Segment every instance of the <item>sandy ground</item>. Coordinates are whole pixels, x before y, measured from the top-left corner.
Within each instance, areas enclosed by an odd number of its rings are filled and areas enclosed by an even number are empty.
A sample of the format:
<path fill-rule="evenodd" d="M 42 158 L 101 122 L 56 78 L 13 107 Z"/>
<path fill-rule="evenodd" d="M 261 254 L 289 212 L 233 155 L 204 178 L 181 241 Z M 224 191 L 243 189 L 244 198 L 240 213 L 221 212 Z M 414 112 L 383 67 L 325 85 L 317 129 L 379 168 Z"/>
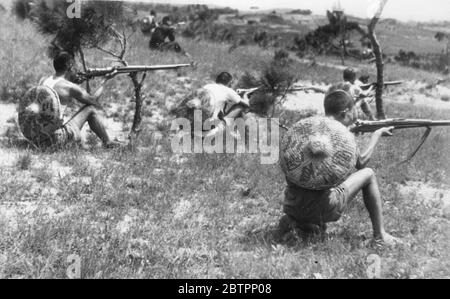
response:
<path fill-rule="evenodd" d="M 12 123 L 11 124 L 11 119 L 15 121 L 17 113 L 16 112 L 16 105 L 14 104 L 6 104 L 0 103 L 0 136 L 4 136 L 9 127 L 14 126 L 14 122 Z"/>
<path fill-rule="evenodd" d="M 426 84 L 418 82 L 410 81 L 405 83 L 400 87 L 393 89 L 386 95 L 385 99 L 386 103 L 392 102 L 403 103 L 409 105 L 430 107 L 430 108 L 450 110 L 450 101 L 445 101 L 441 100 L 447 96 L 448 96 L 450 100 L 450 88 L 442 86 L 438 86 L 431 88 L 427 88 Z M 289 95 L 283 106 L 287 109 L 291 110 L 310 109 L 314 110 L 321 114 L 324 114 L 323 104 L 324 94 L 312 93 L 298 92 Z M 311 85 L 311 82 L 302 81 L 297 84 L 307 86 Z M 329 87 L 324 85 L 319 87 L 327 89 Z"/>
<path fill-rule="evenodd" d="M 318 93 L 313 93 L 297 92 L 287 96 L 287 98 L 283 105 L 285 109 L 297 111 L 298 110 L 312 110 L 317 112 L 320 114 L 324 114 L 323 101 L 325 95 Z"/>

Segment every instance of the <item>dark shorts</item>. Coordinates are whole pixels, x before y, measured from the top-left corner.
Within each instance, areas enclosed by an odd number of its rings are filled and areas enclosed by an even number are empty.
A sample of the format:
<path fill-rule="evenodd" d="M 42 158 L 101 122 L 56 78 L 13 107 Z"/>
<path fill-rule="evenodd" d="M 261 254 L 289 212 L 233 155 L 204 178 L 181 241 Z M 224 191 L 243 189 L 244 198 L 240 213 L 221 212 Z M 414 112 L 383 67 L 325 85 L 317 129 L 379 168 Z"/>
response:
<path fill-rule="evenodd" d="M 312 224 L 321 225 L 330 222 L 334 222 L 339 220 L 345 209 L 349 200 L 349 195 L 348 188 L 343 182 L 342 184 L 332 189 L 321 191 L 315 191 L 307 190 L 290 185 L 287 186 L 285 192 L 285 199 L 283 205 L 283 211 L 293 220 L 300 225 L 307 224 Z"/>
<path fill-rule="evenodd" d="M 34 144 L 39 147 L 61 147 L 66 145 L 72 142 L 76 142 L 81 140 L 81 133 L 77 126 L 69 122 L 55 131 L 49 136 L 48 135 L 42 136 L 37 136 L 33 141 Z"/>
<path fill-rule="evenodd" d="M 81 140 L 81 134 L 79 128 L 69 122 L 53 133 L 52 139 L 52 145 L 57 146 L 63 146 L 68 144 L 72 142 L 76 142 Z"/>

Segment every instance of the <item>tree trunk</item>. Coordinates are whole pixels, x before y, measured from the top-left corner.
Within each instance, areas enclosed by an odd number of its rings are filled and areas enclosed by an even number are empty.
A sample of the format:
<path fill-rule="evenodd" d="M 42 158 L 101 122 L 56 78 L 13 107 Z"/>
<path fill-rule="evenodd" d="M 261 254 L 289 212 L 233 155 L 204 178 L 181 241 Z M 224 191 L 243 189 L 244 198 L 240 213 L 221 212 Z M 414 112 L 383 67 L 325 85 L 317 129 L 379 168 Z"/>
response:
<path fill-rule="evenodd" d="M 375 96 L 377 115 L 377 119 L 384 119 L 386 118 L 384 110 L 383 99 L 384 77 L 383 71 L 384 67 L 381 49 L 375 31 L 376 24 L 378 23 L 379 19 L 376 15 L 371 21 L 368 27 L 370 41 L 371 41 L 373 51 L 375 56 L 377 72 L 377 83 Z"/>
<path fill-rule="evenodd" d="M 340 40 L 341 46 L 340 52 L 341 54 L 341 61 L 342 65 L 345 65 L 346 43 L 345 45 L 346 37 L 346 32 L 345 23 L 344 19 L 341 19 L 340 22 L 340 34 L 341 42 Z"/>
<path fill-rule="evenodd" d="M 132 127 L 129 135 L 130 147 L 134 148 L 137 140 L 141 131 L 142 113 L 143 99 L 141 93 L 142 85 L 146 75 L 144 72 L 142 79 L 139 83 L 138 77 L 138 73 L 131 73 L 130 76 L 134 86 L 135 104 L 135 110 Z"/>

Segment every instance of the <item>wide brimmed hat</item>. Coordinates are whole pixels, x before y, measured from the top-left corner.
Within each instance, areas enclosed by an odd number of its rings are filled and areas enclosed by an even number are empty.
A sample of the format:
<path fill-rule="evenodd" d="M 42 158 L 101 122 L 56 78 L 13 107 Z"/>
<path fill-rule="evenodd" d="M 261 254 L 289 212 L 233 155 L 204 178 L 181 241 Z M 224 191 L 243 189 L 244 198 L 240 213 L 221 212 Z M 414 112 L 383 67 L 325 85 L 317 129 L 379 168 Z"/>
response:
<path fill-rule="evenodd" d="M 288 180 L 292 183 L 300 187 L 311 190 L 325 190 L 336 186 L 341 183 L 354 171 L 357 159 L 357 145 L 354 136 L 343 124 L 329 117 L 321 117 L 317 116 L 304 119 L 295 124 L 286 134 L 281 141 L 280 165 Z"/>
<path fill-rule="evenodd" d="M 19 100 L 19 111 L 18 120 L 21 132 L 25 137 L 31 141 L 35 141 L 36 138 L 41 139 L 46 136 L 48 137 L 62 125 L 61 120 L 61 111 L 59 98 L 56 92 L 51 88 L 42 85 L 40 86 L 36 86 L 27 91 L 24 97 Z"/>

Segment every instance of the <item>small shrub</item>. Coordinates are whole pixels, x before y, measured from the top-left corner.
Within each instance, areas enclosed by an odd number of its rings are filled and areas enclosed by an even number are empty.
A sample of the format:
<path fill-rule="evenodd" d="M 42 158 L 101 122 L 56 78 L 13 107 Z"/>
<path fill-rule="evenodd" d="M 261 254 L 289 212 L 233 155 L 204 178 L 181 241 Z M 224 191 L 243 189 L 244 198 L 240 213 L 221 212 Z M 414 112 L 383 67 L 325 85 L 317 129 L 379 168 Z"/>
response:
<path fill-rule="evenodd" d="M 32 156 L 30 152 L 25 152 L 25 153 L 20 155 L 17 161 L 17 165 L 18 169 L 23 170 L 27 170 L 30 168 L 32 161 Z"/>

